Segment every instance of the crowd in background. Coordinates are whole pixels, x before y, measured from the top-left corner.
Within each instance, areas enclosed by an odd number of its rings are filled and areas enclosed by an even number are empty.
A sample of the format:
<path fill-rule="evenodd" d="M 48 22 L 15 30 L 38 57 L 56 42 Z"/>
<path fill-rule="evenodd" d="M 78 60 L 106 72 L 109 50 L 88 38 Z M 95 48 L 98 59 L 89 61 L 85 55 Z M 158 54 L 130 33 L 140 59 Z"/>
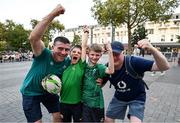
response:
<path fill-rule="evenodd" d="M 31 51 L 24 52 L 12 51 L 2 51 L 4 52 L 0 52 L 0 63 L 9 62 L 14 62 L 27 61 L 32 60 L 33 54 Z"/>

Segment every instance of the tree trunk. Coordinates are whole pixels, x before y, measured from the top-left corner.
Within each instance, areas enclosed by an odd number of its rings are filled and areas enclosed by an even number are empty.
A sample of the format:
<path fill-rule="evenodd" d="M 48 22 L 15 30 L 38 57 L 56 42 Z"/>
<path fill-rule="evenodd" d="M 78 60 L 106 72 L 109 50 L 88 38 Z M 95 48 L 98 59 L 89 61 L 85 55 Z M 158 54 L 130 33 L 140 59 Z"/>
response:
<path fill-rule="evenodd" d="M 132 53 L 131 40 L 131 27 L 128 23 L 127 25 L 128 33 L 128 52 L 126 53 L 131 54 Z"/>

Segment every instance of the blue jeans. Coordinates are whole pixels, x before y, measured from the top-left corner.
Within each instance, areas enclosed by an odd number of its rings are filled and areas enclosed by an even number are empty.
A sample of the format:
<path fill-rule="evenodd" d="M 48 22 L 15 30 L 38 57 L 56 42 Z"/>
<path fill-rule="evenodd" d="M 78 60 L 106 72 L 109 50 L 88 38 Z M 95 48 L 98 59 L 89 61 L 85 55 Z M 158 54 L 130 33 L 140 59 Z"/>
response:
<path fill-rule="evenodd" d="M 128 102 L 120 101 L 115 97 L 114 96 L 110 103 L 106 112 L 106 116 L 113 119 L 119 119 L 124 120 L 127 108 L 128 106 L 129 108 L 129 109 L 127 117 L 130 118 L 130 116 L 134 116 L 138 118 L 142 121 L 143 121 L 144 116 L 145 102 L 143 101 L 137 100 L 133 100 Z"/>
<path fill-rule="evenodd" d="M 30 96 L 22 95 L 23 101 L 23 108 L 26 118 L 28 122 L 34 122 L 40 120 L 42 117 L 42 115 L 40 103 L 42 103 L 47 109 L 49 113 L 51 113 L 60 112 L 59 99 L 58 95 L 54 95 L 54 94 L 47 93 L 47 94 L 36 96 Z"/>

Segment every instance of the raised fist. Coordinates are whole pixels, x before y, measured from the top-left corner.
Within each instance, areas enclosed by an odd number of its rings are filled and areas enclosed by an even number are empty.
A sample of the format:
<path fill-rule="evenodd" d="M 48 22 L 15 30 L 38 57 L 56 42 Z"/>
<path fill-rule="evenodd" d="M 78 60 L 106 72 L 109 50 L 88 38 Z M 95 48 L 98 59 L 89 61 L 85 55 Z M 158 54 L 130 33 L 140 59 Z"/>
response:
<path fill-rule="evenodd" d="M 83 27 L 83 32 L 85 33 L 89 33 L 89 30 L 87 25 L 86 25 L 84 26 Z"/>
<path fill-rule="evenodd" d="M 60 14 L 64 14 L 65 10 L 63 6 L 60 4 L 58 4 L 54 10 L 51 12 L 56 15 L 54 16 L 59 16 Z"/>

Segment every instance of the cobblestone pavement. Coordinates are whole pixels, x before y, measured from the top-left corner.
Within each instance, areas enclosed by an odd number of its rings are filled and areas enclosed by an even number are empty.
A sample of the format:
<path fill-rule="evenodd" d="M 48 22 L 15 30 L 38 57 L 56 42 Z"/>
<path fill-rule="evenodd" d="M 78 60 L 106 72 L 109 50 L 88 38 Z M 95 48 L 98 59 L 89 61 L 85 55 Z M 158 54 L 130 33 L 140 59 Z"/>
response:
<path fill-rule="evenodd" d="M 149 122 L 155 123 L 153 122 L 176 123 L 180 123 L 180 70 L 180 66 L 174 65 L 175 66 L 172 65 L 171 69 L 167 71 L 166 71 L 165 75 L 161 75 L 161 74 L 162 73 L 158 72 L 153 76 L 151 76 L 151 72 L 147 72 L 145 75 L 145 80 L 149 86 L 150 90 L 147 91 L 147 99 L 145 113 L 145 117 L 144 122 L 150 123 Z M 22 102 L 20 91 L 19 93 L 19 88 L 22 81 L 29 68 L 30 64 L 30 62 L 24 62 L 22 63 L 1 63 L 0 66 L 0 123 L 9 122 L 26 122 L 26 121 L 21 105 L 21 100 Z M 108 104 L 111 99 L 112 96 L 114 91 L 113 87 L 109 89 L 109 85 L 107 82 L 107 85 L 103 88 L 105 97 L 105 106 L 106 108 Z M 43 117 L 43 121 L 48 122 L 52 121 L 50 116 L 44 107 L 42 106 Z M 126 118 L 123 122 L 127 122 Z M 121 122 L 123 121 L 118 121 Z"/>

